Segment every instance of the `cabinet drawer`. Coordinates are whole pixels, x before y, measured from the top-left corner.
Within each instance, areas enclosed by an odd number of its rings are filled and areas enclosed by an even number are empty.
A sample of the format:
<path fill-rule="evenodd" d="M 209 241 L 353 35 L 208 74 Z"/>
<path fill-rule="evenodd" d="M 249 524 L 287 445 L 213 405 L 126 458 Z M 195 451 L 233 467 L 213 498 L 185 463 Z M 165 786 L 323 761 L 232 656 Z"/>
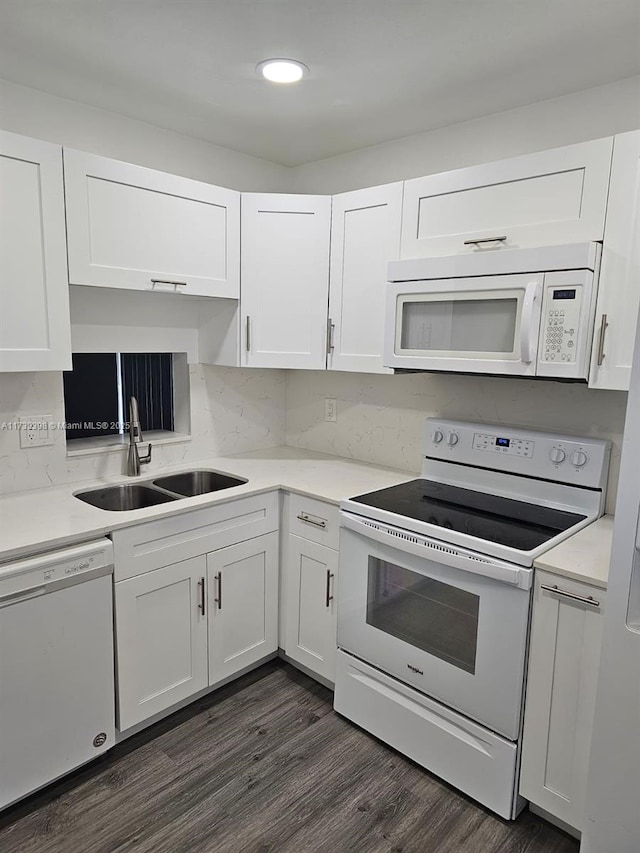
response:
<path fill-rule="evenodd" d="M 337 551 L 339 540 L 339 510 L 337 506 L 320 500 L 290 493 L 289 498 L 288 527 L 289 532 L 303 538 L 329 547 Z"/>
<path fill-rule="evenodd" d="M 157 568 L 181 561 L 247 540 L 278 529 L 279 525 L 279 507 L 278 492 L 271 492 L 204 508 L 116 531 L 112 535 L 114 547 L 114 579 L 118 581 L 139 575 Z"/>

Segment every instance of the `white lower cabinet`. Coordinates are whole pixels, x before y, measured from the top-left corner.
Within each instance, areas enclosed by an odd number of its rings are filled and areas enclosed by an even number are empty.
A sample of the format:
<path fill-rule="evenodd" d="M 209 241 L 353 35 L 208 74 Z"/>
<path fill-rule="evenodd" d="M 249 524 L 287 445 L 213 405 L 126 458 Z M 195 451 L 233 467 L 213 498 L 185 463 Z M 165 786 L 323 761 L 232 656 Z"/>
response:
<path fill-rule="evenodd" d="M 278 533 L 274 532 L 207 554 L 208 654 L 209 684 L 213 685 L 278 650 Z"/>
<path fill-rule="evenodd" d="M 115 584 L 115 612 L 118 702 L 118 728 L 123 731 L 185 699 L 208 685 L 207 654 L 207 622 L 202 600 L 207 566 L 206 556 L 200 556 L 157 569 Z"/>
<path fill-rule="evenodd" d="M 292 659 L 331 682 L 335 682 L 336 648 L 336 619 L 337 615 L 335 595 L 338 566 L 338 552 L 329 547 L 289 534 L 287 546 L 287 560 L 285 568 L 286 599 L 285 628 L 285 652 Z"/>
<path fill-rule="evenodd" d="M 283 546 L 281 586 L 281 643 L 288 658 L 298 663 L 310 674 L 316 674 L 325 682 L 335 683 L 337 610 L 335 594 L 337 587 L 339 528 L 339 507 L 321 500 L 297 494 L 285 495 L 284 516 L 286 523 L 286 536 Z"/>
<path fill-rule="evenodd" d="M 536 575 L 524 725 L 520 793 L 533 804 L 575 830 L 582 831 L 584 818 L 585 794 L 600 653 L 605 591 L 586 584 L 537 570 Z"/>

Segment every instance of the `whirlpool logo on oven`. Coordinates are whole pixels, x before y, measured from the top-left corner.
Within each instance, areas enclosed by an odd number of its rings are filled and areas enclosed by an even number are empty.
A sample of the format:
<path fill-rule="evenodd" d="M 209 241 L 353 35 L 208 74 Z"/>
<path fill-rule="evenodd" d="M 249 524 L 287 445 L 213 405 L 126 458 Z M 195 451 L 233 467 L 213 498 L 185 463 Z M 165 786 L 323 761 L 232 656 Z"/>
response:
<path fill-rule="evenodd" d="M 410 664 L 407 664 L 407 668 L 415 674 L 424 675 L 424 672 L 418 668 Z"/>

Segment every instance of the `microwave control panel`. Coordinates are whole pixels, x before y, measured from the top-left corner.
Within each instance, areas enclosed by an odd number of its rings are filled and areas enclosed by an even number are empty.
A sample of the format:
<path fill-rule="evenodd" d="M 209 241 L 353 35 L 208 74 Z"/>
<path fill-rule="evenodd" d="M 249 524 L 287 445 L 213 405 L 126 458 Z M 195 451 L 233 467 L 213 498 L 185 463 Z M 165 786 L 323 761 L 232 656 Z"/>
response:
<path fill-rule="evenodd" d="M 545 294 L 545 302 L 543 307 L 540 360 L 549 363 L 575 363 L 578 345 L 583 289 L 579 284 L 565 287 L 548 287 Z"/>

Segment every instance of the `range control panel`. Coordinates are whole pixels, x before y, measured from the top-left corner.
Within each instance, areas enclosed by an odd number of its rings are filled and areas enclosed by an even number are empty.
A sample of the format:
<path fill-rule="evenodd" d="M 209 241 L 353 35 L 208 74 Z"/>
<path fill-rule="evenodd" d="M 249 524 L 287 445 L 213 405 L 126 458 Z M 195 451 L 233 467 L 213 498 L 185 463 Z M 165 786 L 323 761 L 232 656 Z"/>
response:
<path fill-rule="evenodd" d="M 592 488 L 604 488 L 607 479 L 610 448 L 610 441 L 529 430 L 501 425 L 485 424 L 430 418 L 426 422 L 424 452 L 425 458 L 454 462 L 492 470 L 523 475 Z"/>
<path fill-rule="evenodd" d="M 534 446 L 534 442 L 530 440 L 510 437 L 509 435 L 495 435 L 491 433 L 475 433 L 473 437 L 473 449 L 488 451 L 515 456 L 520 456 L 530 458 L 533 456 Z"/>
<path fill-rule="evenodd" d="M 577 285 L 569 287 L 549 287 L 546 293 L 542 319 L 541 350 L 540 359 L 546 362 L 557 362 L 574 363 L 576 359 L 578 331 L 580 326 L 581 307 L 583 294 L 582 287 Z"/>

